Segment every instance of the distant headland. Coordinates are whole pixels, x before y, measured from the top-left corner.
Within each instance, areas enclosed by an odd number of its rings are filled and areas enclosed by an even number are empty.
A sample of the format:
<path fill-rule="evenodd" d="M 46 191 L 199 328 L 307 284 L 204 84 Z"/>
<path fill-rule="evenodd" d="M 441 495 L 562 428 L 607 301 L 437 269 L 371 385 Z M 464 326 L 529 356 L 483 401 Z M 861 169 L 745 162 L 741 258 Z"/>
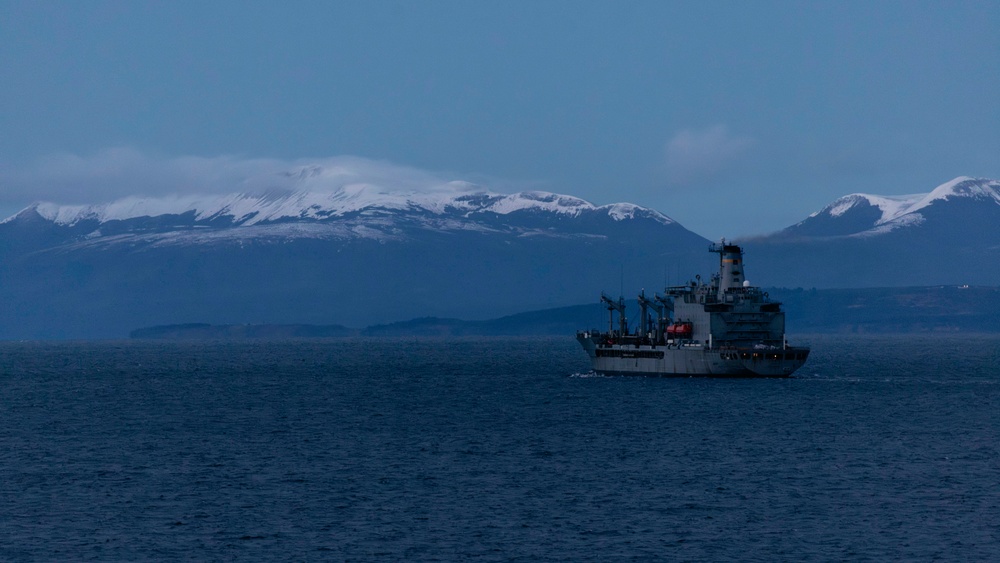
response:
<path fill-rule="evenodd" d="M 933 286 L 908 288 L 833 289 L 773 288 L 768 290 L 772 298 L 786 303 L 788 334 L 823 333 L 863 333 L 880 334 L 903 333 L 981 333 L 1000 332 L 1000 287 L 964 286 Z M 605 307 L 596 303 L 520 313 L 489 320 L 470 320 L 430 317 L 353 329 L 342 325 L 272 324 L 218 325 L 203 323 L 160 325 L 133 330 L 129 336 L 134 339 L 208 340 L 415 336 L 419 337 L 571 335 L 578 329 L 599 327 L 606 319 Z M 638 311 L 633 302 L 630 310 Z"/>

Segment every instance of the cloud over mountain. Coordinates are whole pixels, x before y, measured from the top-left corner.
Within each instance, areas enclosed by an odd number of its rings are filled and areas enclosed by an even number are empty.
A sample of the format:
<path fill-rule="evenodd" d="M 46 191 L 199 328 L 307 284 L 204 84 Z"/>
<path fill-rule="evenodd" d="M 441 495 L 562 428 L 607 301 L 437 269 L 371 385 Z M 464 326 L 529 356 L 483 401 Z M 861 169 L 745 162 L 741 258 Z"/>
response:
<path fill-rule="evenodd" d="M 666 145 L 666 164 L 669 182 L 683 186 L 711 180 L 728 170 L 735 162 L 754 146 L 755 142 L 752 138 L 733 135 L 726 126 L 721 124 L 700 130 L 683 130 L 676 133 Z"/>
<path fill-rule="evenodd" d="M 232 155 L 209 157 L 190 156 L 172 157 L 150 154 L 131 148 L 115 148 L 84 156 L 67 153 L 47 156 L 26 167 L 0 171 L 0 204 L 16 204 L 42 200 L 74 204 L 107 202 L 130 196 L 198 195 L 239 193 L 256 194 L 299 191 L 330 193 L 348 186 L 360 185 L 407 192 L 459 192 L 472 189 L 467 182 L 456 182 L 458 176 L 432 172 L 382 161 L 350 156 L 287 160 L 267 158 L 249 158 Z"/>

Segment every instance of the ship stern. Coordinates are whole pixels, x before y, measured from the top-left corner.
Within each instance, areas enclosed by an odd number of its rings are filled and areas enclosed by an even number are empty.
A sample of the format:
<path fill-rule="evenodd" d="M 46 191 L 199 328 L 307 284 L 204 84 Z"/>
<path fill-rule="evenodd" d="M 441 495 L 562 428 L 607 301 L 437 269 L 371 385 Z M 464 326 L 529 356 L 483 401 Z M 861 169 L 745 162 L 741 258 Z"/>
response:
<path fill-rule="evenodd" d="M 759 349 L 745 350 L 740 353 L 741 362 L 745 368 L 759 376 L 766 377 L 788 377 L 804 365 L 811 349 L 804 347 L 787 347 L 782 349 Z"/>

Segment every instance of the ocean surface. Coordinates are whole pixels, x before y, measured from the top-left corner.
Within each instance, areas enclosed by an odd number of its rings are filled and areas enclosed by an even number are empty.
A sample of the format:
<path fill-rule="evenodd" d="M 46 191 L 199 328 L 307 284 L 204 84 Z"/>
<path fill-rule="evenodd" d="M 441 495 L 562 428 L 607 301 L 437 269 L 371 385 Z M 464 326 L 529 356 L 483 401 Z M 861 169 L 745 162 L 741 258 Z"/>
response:
<path fill-rule="evenodd" d="M 525 560 L 743 560 L 997 560 L 1000 556 L 1000 336 L 800 337 L 814 348 L 807 365 L 789 380 L 604 377 L 592 375 L 585 355 L 572 338 L 342 339 L 271 342 L 140 342 L 0 343 L 0 560 Z"/>

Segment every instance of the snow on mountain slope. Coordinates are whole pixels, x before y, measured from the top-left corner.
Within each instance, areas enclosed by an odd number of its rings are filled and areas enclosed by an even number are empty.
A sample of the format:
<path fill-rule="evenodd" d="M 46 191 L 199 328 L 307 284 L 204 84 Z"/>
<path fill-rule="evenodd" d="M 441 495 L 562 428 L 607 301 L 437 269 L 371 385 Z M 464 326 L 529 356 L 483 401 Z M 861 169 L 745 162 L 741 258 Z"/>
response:
<path fill-rule="evenodd" d="M 865 205 L 876 207 L 881 211 L 882 216 L 877 223 L 882 223 L 892 219 L 904 213 L 915 203 L 924 198 L 926 194 L 919 194 L 896 196 L 881 196 L 868 194 L 856 193 L 840 198 L 819 212 L 813 213 L 811 217 L 826 213 L 832 217 L 840 217 L 856 206 Z"/>
<path fill-rule="evenodd" d="M 966 198 L 988 200 L 1000 204 L 1000 181 L 988 179 L 978 179 L 963 176 L 941 185 L 914 203 L 904 211 L 889 219 L 886 222 L 904 214 L 914 213 L 939 201 L 945 201 L 955 198 Z"/>
<path fill-rule="evenodd" d="M 1000 204 L 1000 181 L 981 178 L 973 178 L 962 176 L 941 185 L 928 193 L 894 196 L 887 196 L 859 193 L 852 194 L 839 198 L 805 220 L 785 230 L 790 233 L 859 236 L 871 236 L 885 233 L 904 227 L 917 225 L 924 222 L 926 211 L 933 206 L 959 199 L 974 199 Z"/>
<path fill-rule="evenodd" d="M 505 196 L 499 196 L 488 205 L 479 211 L 488 211 L 502 215 L 518 211 L 532 209 L 576 216 L 583 210 L 592 210 L 597 208 L 584 200 L 575 197 L 544 192 L 523 192 Z"/>
<path fill-rule="evenodd" d="M 673 220 L 658 212 L 626 203 L 598 206 L 576 197 L 537 191 L 505 195 L 482 191 L 469 192 L 471 185 L 458 183 L 453 190 L 438 192 L 393 192 L 365 184 L 348 185 L 330 193 L 312 192 L 273 193 L 264 195 L 234 194 L 222 196 L 180 196 L 157 198 L 128 197 L 109 203 L 93 205 L 62 205 L 46 202 L 38 203 L 28 208 L 47 220 L 62 226 L 73 226 L 85 221 L 95 221 L 100 224 L 146 217 L 192 214 L 195 221 L 201 222 L 228 218 L 233 226 L 245 226 L 287 220 L 324 220 L 367 211 L 412 212 L 436 215 L 453 215 L 473 218 L 478 214 L 507 215 L 523 211 L 532 211 L 577 217 L 585 213 L 606 214 L 618 222 L 642 214 L 663 224 L 673 224 Z M 21 213 L 2 222 L 12 222 Z"/>

